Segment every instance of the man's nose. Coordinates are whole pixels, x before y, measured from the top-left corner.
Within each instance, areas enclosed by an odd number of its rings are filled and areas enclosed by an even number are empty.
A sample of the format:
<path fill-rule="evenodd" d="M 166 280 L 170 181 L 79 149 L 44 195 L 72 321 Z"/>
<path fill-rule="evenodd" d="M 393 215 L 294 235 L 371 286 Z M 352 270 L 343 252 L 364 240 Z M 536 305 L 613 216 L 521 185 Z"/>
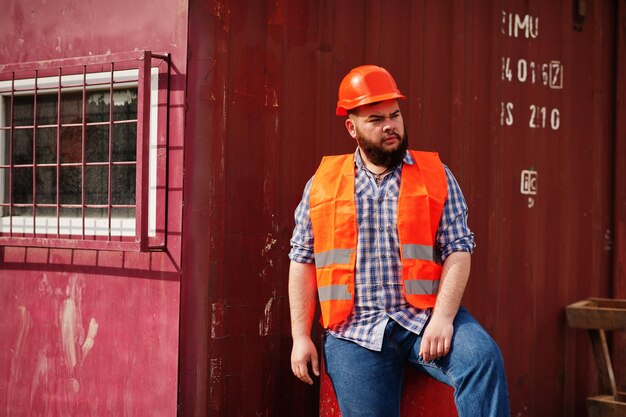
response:
<path fill-rule="evenodd" d="M 394 122 L 390 119 L 387 119 L 384 126 L 383 127 L 383 132 L 386 133 L 391 133 L 395 131 L 396 130 L 396 126 Z"/>

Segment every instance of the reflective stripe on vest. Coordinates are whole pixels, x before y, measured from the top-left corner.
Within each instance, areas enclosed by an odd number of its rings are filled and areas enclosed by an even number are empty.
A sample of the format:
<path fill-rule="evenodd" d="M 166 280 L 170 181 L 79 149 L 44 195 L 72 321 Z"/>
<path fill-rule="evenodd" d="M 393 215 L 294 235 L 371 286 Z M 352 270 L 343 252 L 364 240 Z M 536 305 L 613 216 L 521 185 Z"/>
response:
<path fill-rule="evenodd" d="M 322 286 L 318 288 L 318 295 L 320 302 L 325 302 L 335 300 L 349 300 L 353 297 L 348 291 L 348 285 L 329 285 L 327 286 Z"/>
<path fill-rule="evenodd" d="M 433 261 L 434 259 L 433 253 L 434 247 L 429 245 L 407 244 L 402 245 L 404 258 L 409 259 L 416 259 L 420 260 Z"/>
<path fill-rule="evenodd" d="M 354 154 L 324 157 L 314 176 L 310 193 L 310 213 L 313 230 L 318 293 L 322 314 L 322 324 L 326 329 L 343 321 L 349 316 L 354 304 L 354 273 L 356 262 L 357 234 L 357 219 L 354 192 L 355 169 Z M 397 223 L 404 294 L 409 303 L 419 308 L 434 307 L 442 267 L 434 262 L 434 249 L 435 237 L 447 195 L 447 181 L 443 166 L 436 153 L 410 151 L 415 163 L 411 165 L 404 163 L 398 198 Z"/>
<path fill-rule="evenodd" d="M 331 265 L 336 264 L 349 264 L 351 256 L 355 249 L 332 249 L 332 250 L 321 252 L 315 254 L 315 262 L 316 268 L 320 268 Z"/>
<path fill-rule="evenodd" d="M 426 295 L 438 293 L 437 292 L 439 286 L 440 280 L 406 280 L 405 283 L 406 293 L 410 295 Z"/>

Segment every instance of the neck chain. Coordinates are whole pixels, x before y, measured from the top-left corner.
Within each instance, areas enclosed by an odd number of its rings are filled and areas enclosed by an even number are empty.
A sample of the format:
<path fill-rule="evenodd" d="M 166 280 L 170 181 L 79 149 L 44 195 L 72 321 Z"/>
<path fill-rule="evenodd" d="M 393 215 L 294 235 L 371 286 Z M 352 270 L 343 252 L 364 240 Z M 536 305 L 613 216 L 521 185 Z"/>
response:
<path fill-rule="evenodd" d="M 385 175 L 389 172 L 390 168 L 391 167 L 387 167 L 383 172 L 377 174 L 368 169 L 365 165 L 366 164 L 363 164 L 363 168 L 372 175 L 374 179 L 377 186 L 379 186 L 381 182 Z"/>

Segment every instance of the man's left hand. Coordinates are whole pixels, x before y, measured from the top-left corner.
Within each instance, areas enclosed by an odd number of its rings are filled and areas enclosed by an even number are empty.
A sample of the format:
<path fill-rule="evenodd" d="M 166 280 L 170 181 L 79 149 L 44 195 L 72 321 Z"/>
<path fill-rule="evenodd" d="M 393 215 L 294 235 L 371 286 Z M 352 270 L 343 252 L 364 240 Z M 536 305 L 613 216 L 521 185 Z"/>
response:
<path fill-rule="evenodd" d="M 427 362 L 446 356 L 450 350 L 452 338 L 454 332 L 453 321 L 443 318 L 438 317 L 434 313 L 430 321 L 424 331 L 420 347 L 419 355 Z"/>

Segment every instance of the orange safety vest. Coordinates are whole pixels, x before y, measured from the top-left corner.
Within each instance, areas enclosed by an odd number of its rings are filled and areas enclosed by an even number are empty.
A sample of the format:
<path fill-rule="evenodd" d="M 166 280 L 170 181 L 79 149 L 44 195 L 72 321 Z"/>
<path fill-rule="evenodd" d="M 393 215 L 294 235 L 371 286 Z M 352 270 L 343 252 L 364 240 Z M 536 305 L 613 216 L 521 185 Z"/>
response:
<path fill-rule="evenodd" d="M 353 309 L 357 238 L 357 217 L 354 190 L 355 175 L 354 154 L 324 157 L 314 176 L 310 192 L 310 215 L 313 231 L 317 286 L 322 315 L 322 324 L 326 329 L 345 320 Z M 397 225 L 400 248 L 404 294 L 409 304 L 422 309 L 433 307 L 436 299 L 442 267 L 434 261 L 434 247 L 436 234 L 447 196 L 447 180 L 443 165 L 436 153 L 409 151 L 415 161 L 414 165 L 403 164 L 397 211 Z"/>

